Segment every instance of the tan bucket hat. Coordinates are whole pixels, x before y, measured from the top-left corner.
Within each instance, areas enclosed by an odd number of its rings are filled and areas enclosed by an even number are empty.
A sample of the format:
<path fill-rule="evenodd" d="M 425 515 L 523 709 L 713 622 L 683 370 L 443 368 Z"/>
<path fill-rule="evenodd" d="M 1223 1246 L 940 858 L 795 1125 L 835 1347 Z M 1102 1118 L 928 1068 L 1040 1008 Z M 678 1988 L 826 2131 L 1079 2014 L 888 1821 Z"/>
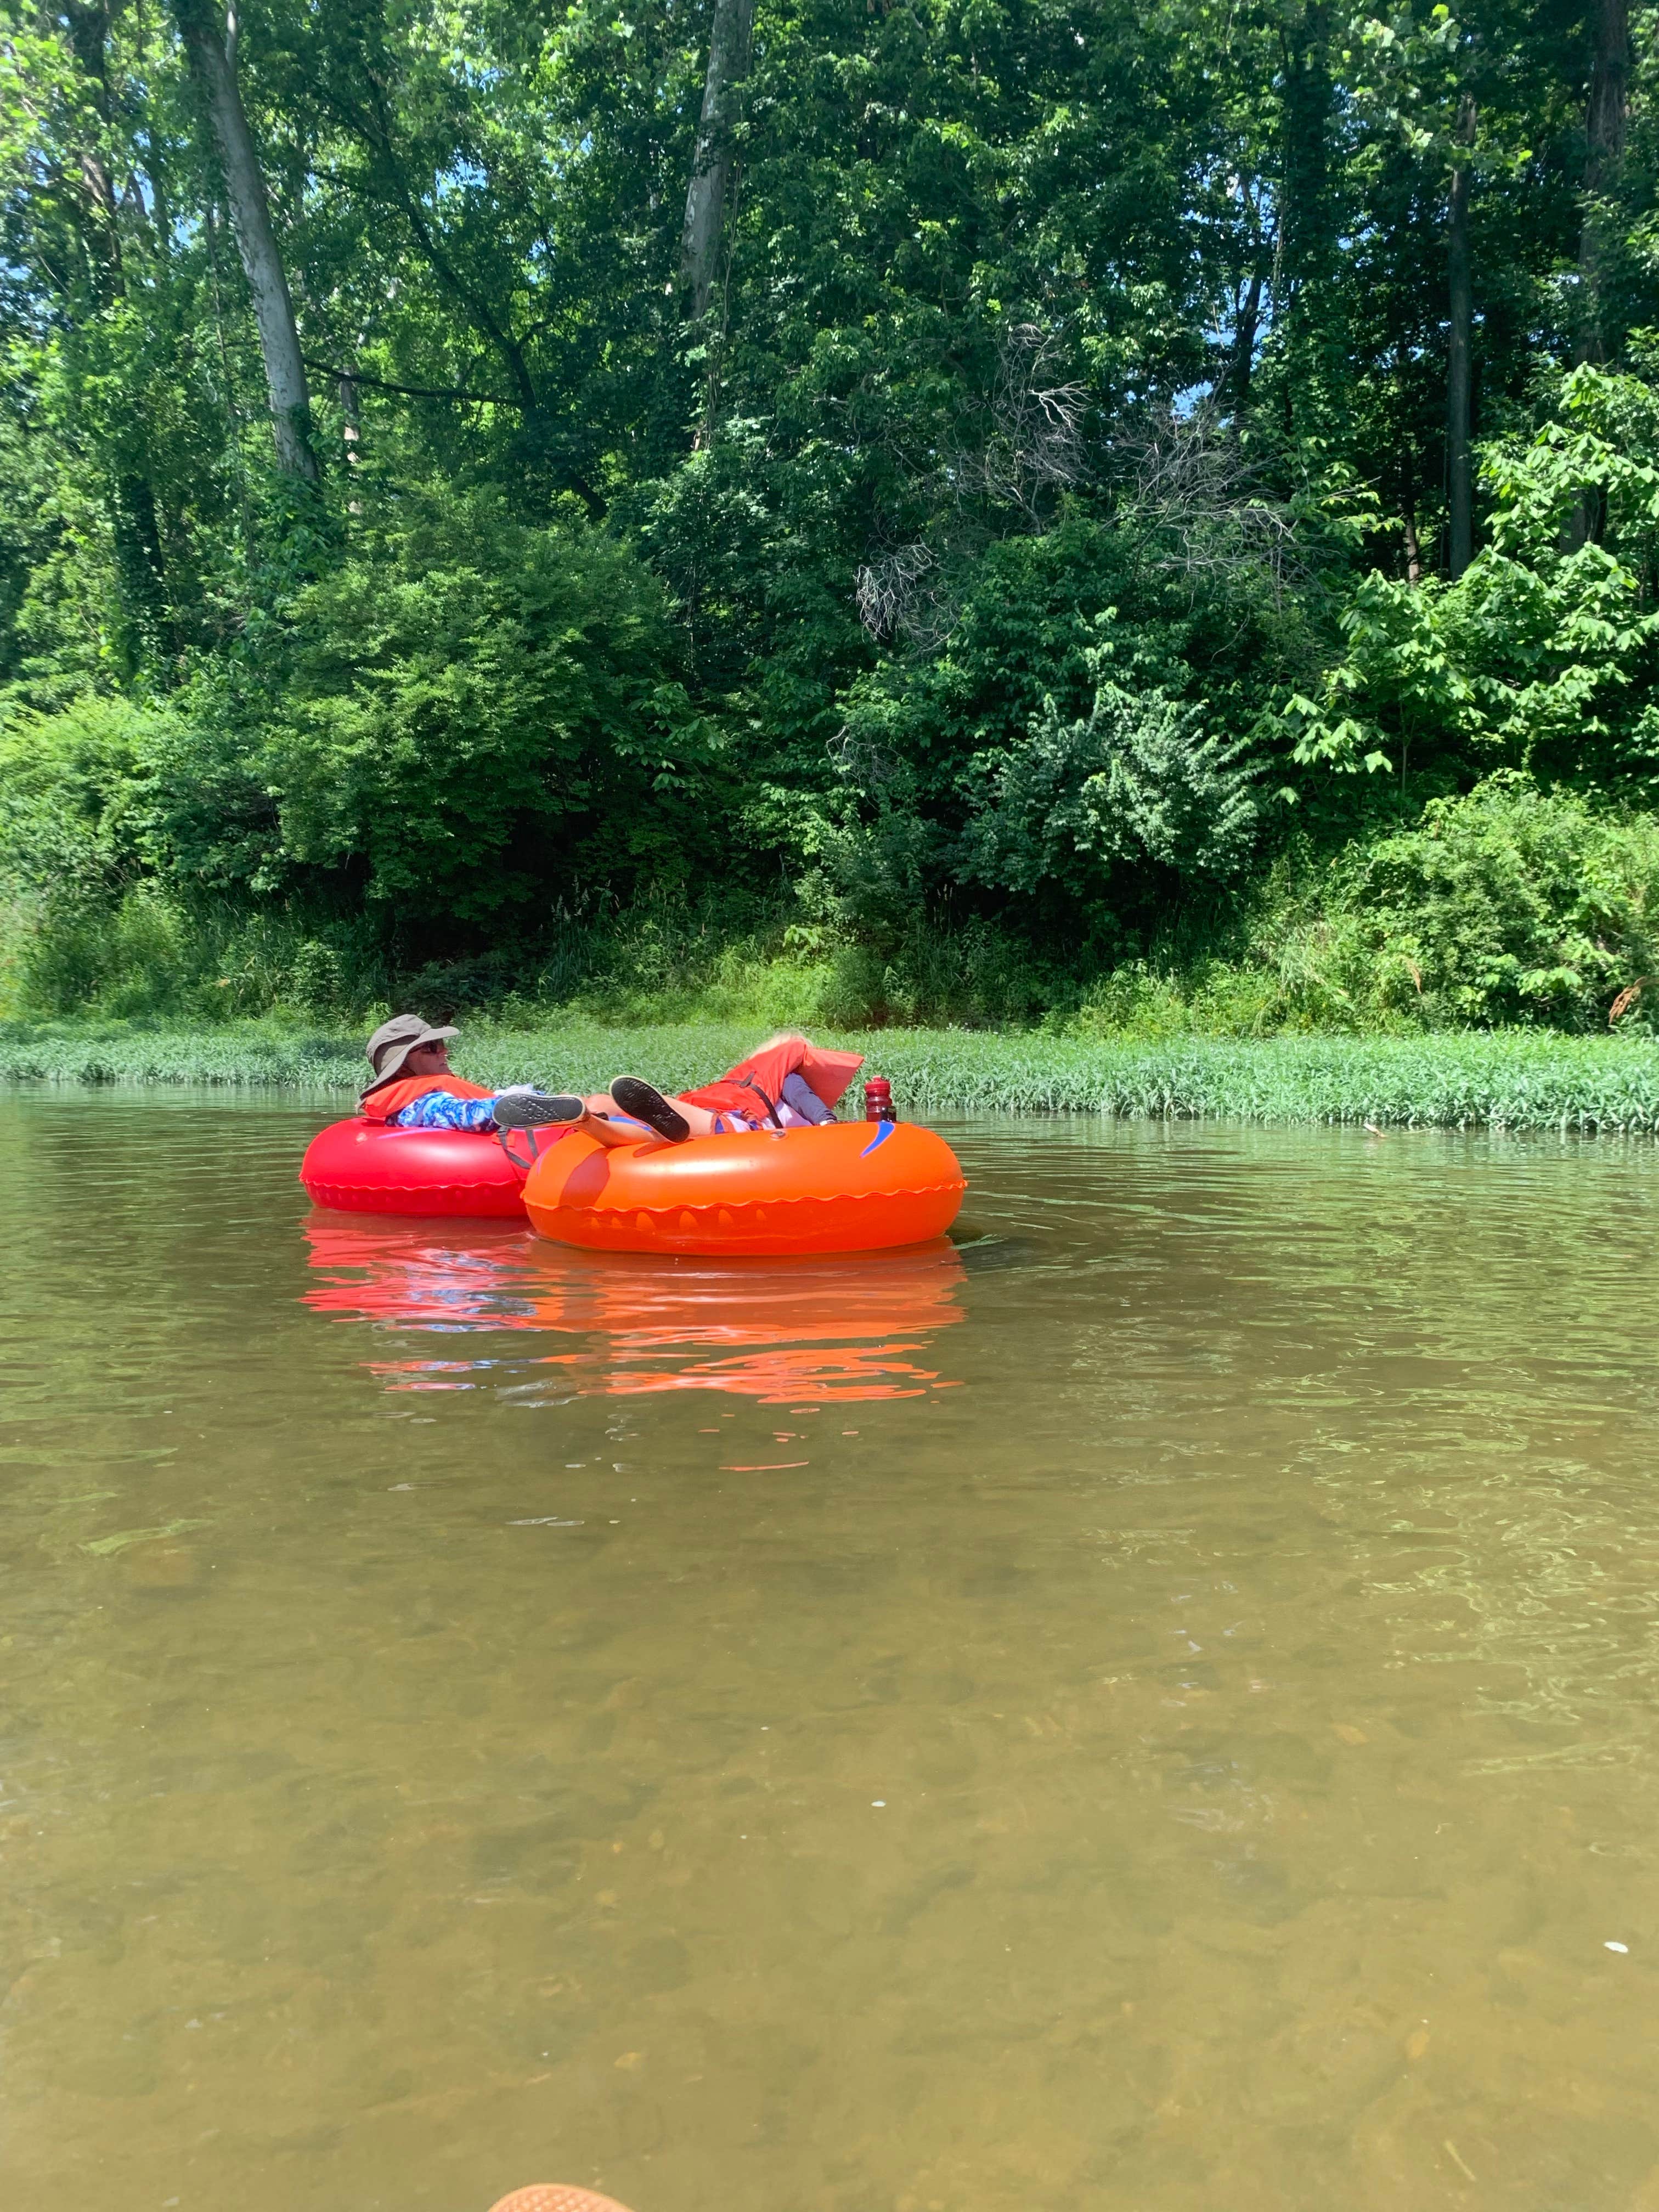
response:
<path fill-rule="evenodd" d="M 422 1016 L 413 1014 L 396 1015 L 376 1030 L 367 1042 L 366 1054 L 374 1072 L 370 1084 L 364 1087 L 363 1095 L 397 1078 L 410 1052 L 421 1045 L 449 1040 L 460 1034 L 455 1027 L 428 1025 Z"/>

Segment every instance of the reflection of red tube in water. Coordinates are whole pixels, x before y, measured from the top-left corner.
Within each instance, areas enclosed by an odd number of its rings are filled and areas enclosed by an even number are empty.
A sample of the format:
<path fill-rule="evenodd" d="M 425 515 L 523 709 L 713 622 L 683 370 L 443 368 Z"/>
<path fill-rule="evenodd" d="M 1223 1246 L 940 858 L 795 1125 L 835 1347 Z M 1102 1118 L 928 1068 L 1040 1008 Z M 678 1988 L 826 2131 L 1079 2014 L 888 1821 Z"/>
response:
<path fill-rule="evenodd" d="M 918 1395 L 952 1384 L 915 1360 L 933 1333 L 963 1318 L 956 1294 L 964 1270 L 947 1240 L 895 1252 L 738 1262 L 586 1253 L 550 1247 L 512 1227 L 317 1214 L 306 1225 L 315 1279 L 304 1295 L 313 1310 L 401 1328 L 464 1336 L 497 1332 L 551 1332 L 580 1341 L 557 1352 L 370 1363 L 394 1389 L 466 1389 L 510 1368 L 556 1367 L 558 1395 L 629 1395 L 688 1389 L 732 1393 L 765 1401 L 860 1400 Z"/>

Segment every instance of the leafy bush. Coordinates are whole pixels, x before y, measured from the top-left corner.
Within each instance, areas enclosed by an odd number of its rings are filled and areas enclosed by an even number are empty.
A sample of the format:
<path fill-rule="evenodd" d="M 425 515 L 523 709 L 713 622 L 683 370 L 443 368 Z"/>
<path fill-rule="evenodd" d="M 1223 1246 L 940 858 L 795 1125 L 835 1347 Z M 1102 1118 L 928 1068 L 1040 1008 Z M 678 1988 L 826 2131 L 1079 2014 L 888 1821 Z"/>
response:
<path fill-rule="evenodd" d="M 166 908 L 142 889 L 141 764 L 150 717 L 127 701 L 87 696 L 56 715 L 16 713 L 0 735 L 0 894 L 5 910 L 6 1001 L 21 1010 L 53 1012 L 74 1009 L 100 998 L 113 977 L 170 960 L 177 947 Z"/>
<path fill-rule="evenodd" d="M 1148 896 L 1191 868 L 1202 888 L 1233 873 L 1250 845 L 1255 814 L 1241 753 L 1271 702 L 1273 673 L 1301 652 L 1249 563 L 1190 566 L 1182 545 L 1130 505 L 1112 522 L 1073 514 L 1043 535 L 996 542 L 942 585 L 944 634 L 855 681 L 846 696 L 837 791 L 806 834 L 853 938 L 880 944 L 921 914 L 947 924 L 965 908 L 1004 919 L 1041 956 L 1076 951 L 1079 896 L 1091 904 L 1082 930 L 1104 947 L 1144 925 Z"/>
<path fill-rule="evenodd" d="M 343 928 L 337 943 L 307 936 L 304 921 L 283 914 L 185 908 L 149 880 L 113 899 L 91 904 L 75 899 L 14 902 L 0 910 L 0 1012 L 22 1018 L 54 1018 L 89 1012 L 100 1018 L 178 1018 L 212 1024 L 277 1009 L 314 1017 L 351 1017 L 388 990 L 390 978 L 368 948 Z"/>
<path fill-rule="evenodd" d="M 16 712 L 0 730 L 0 884 L 11 896 L 74 902 L 94 909 L 115 898 L 138 879 L 143 866 L 141 802 L 145 754 L 160 717 L 125 699 L 86 695 L 57 714 Z"/>
<path fill-rule="evenodd" d="M 1327 672 L 1316 698 L 1295 695 L 1286 711 L 1298 761 L 1414 777 L 1417 794 L 1444 793 L 1502 765 L 1651 794 L 1659 786 L 1659 714 L 1651 699 L 1659 672 L 1659 612 L 1653 603 L 1659 540 L 1659 393 L 1638 380 L 1585 366 L 1565 379 L 1559 413 L 1529 441 L 1497 441 L 1483 453 L 1482 481 L 1494 500 L 1490 541 L 1457 582 L 1403 583 L 1374 573 L 1361 580 L 1340 619 L 1347 651 Z"/>
<path fill-rule="evenodd" d="M 557 898 L 684 878 L 702 854 L 719 811 L 719 750 L 712 727 L 692 710 L 675 673 L 673 641 L 659 586 L 624 547 L 586 526 L 524 527 L 482 496 L 465 504 L 434 501 L 390 518 L 362 552 L 292 596 L 280 622 L 251 640 L 245 660 L 203 673 L 150 764 L 147 825 L 152 856 L 184 893 L 287 894 L 344 912 L 362 901 L 398 943 L 437 950 L 491 930 L 531 928 Z"/>
<path fill-rule="evenodd" d="M 1022 739 L 984 760 L 986 790 L 967 841 L 974 870 L 981 880 L 1016 892 L 1030 892 L 1050 882 L 1084 900 L 1109 897 L 1114 875 L 1123 869 L 1152 866 L 1175 875 L 1224 879 L 1242 868 L 1254 842 L 1259 812 L 1250 787 L 1255 772 L 1243 746 L 1205 734 L 1202 709 L 1177 704 L 1158 688 L 1136 697 L 1110 681 L 1099 684 L 1089 715 L 1066 723 L 1051 700 Z"/>
<path fill-rule="evenodd" d="M 1545 1024 L 1576 1030 L 1605 1029 L 1615 1007 L 1621 1027 L 1646 1028 L 1659 995 L 1659 819 L 1598 811 L 1574 793 L 1547 790 L 1517 771 L 1501 771 L 1464 797 L 1429 802 L 1416 825 L 1393 836 L 1353 846 L 1328 863 L 1279 875 L 1259 903 L 1239 957 L 1125 963 L 1091 986 L 1060 1025 L 1085 1035 L 1270 1034 L 1285 1030 L 1394 1030 Z"/>
<path fill-rule="evenodd" d="M 1518 773 L 1504 771 L 1462 799 L 1431 802 L 1417 830 L 1384 840 L 1352 856 L 1344 901 L 1367 938 L 1376 997 L 1385 1004 L 1409 1004 L 1407 988 L 1422 1000 L 1425 1018 L 1440 1024 L 1550 1023 L 1570 1028 L 1604 1027 L 1614 1000 L 1659 969 L 1659 822 L 1648 816 L 1616 817 L 1598 813 L 1571 793 L 1544 791 Z"/>

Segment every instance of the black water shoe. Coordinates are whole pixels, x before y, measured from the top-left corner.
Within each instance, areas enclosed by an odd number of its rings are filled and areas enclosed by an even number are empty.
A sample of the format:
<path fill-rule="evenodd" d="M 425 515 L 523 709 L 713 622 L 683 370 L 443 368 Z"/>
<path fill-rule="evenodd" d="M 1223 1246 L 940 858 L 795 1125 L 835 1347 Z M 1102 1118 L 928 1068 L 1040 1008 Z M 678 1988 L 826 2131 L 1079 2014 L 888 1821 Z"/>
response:
<path fill-rule="evenodd" d="M 498 1129 L 519 1129 L 579 1122 L 586 1110 L 584 1100 L 579 1097 L 526 1092 L 514 1092 L 496 1097 L 491 1114 Z"/>
<path fill-rule="evenodd" d="M 669 1141 L 677 1143 L 687 1140 L 691 1134 L 690 1123 L 657 1089 L 638 1078 L 621 1075 L 608 1086 L 612 1101 L 622 1113 L 640 1121 Z"/>

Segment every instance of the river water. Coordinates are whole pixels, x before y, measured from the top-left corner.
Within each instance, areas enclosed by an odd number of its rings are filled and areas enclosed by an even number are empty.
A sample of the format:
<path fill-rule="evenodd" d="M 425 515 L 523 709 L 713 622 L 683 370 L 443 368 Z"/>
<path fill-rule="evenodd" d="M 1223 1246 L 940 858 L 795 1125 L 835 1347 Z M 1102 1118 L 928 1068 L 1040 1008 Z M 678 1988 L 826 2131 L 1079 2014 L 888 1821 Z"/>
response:
<path fill-rule="evenodd" d="M 0 1097 L 3 1515 L 0 1516 L 0 2203 L 22 2212 L 109 2197 L 128 2212 L 473 2212 L 538 2178 L 599 2185 L 641 2212 L 1318 2212 L 1352 2205 L 1645 2212 L 1659 2207 L 1659 1759 L 1656 1155 L 1633 1145 L 1006 1120 L 951 1127 L 972 1183 L 957 1244 L 870 1260 L 738 1268 L 589 1259 L 489 1225 L 383 1225 L 309 1213 L 293 1174 L 317 1106 L 89 1091 Z"/>

